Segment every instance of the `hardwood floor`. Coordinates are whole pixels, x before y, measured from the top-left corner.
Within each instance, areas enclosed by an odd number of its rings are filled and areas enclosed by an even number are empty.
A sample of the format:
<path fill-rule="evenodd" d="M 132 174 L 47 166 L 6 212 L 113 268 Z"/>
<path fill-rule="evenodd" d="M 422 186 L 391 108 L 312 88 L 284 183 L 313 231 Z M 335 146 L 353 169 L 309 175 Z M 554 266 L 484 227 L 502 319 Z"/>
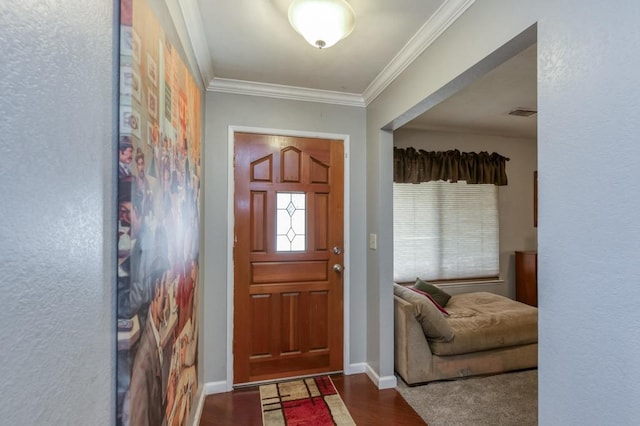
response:
<path fill-rule="evenodd" d="M 346 376 L 338 375 L 330 377 L 357 425 L 424 425 L 425 423 L 406 402 L 395 389 L 379 390 L 364 373 Z M 236 390 L 226 393 L 206 396 L 199 426 L 228 425 L 258 426 L 262 424 L 259 391 L 257 387 L 251 387 Z"/>

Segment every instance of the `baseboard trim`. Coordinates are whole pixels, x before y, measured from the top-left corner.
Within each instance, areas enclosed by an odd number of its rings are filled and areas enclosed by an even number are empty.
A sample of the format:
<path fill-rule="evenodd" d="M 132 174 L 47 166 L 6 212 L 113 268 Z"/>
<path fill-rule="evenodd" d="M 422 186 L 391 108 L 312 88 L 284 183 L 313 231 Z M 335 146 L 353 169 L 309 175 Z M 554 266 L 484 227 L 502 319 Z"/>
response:
<path fill-rule="evenodd" d="M 379 390 L 386 389 L 395 388 L 397 385 L 397 380 L 395 375 L 387 376 L 379 376 L 377 372 L 367 364 L 366 367 L 366 374 L 378 388 Z"/>
<path fill-rule="evenodd" d="M 208 395 L 227 392 L 231 390 L 227 385 L 227 381 L 218 381 L 214 382 L 209 382 L 205 383 L 204 390 L 204 395 Z"/>
<path fill-rule="evenodd" d="M 355 364 L 351 364 L 348 366 L 348 370 L 345 371 L 345 375 L 358 374 L 364 373 L 366 372 L 367 364 L 365 363 L 353 363 Z"/>
<path fill-rule="evenodd" d="M 384 378 L 380 379 L 376 373 L 369 367 L 367 363 L 356 363 L 352 364 L 349 364 L 344 372 L 345 375 L 348 375 L 366 373 L 376 385 L 382 380 L 383 384 L 386 380 Z M 227 381 L 223 380 L 223 381 L 208 382 L 204 384 L 203 399 L 207 395 L 229 392 L 233 389 L 233 386 L 229 386 Z M 395 384 L 391 387 L 395 387 Z M 395 376 L 393 376 L 394 380 Z"/>
<path fill-rule="evenodd" d="M 203 409 L 205 399 L 206 395 L 205 391 L 205 387 L 203 387 L 199 393 L 199 397 L 198 395 L 197 400 L 196 410 L 194 411 L 194 415 L 192 421 L 191 426 L 198 426 L 200 423 L 200 421 Z"/>
<path fill-rule="evenodd" d="M 380 378 L 378 385 L 378 389 L 382 390 L 383 389 L 393 389 L 397 387 L 397 379 L 394 374 L 390 376 L 385 376 Z"/>

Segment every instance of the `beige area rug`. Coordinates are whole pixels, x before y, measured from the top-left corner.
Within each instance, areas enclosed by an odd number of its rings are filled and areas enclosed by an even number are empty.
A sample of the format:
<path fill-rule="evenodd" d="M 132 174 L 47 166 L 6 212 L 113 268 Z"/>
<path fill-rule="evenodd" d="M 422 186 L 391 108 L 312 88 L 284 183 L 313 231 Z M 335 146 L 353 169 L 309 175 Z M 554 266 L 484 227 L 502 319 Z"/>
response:
<path fill-rule="evenodd" d="M 331 425 L 342 426 L 350 426 L 355 424 L 329 376 L 319 376 L 314 378 L 300 379 L 278 383 L 261 385 L 259 389 L 262 407 L 263 425 L 268 426 L 292 425 L 319 426 Z"/>
<path fill-rule="evenodd" d="M 538 419 L 537 369 L 487 376 L 473 377 L 451 381 L 434 382 L 420 386 L 409 387 L 398 377 L 398 391 L 419 415 L 431 426 L 536 426 Z"/>

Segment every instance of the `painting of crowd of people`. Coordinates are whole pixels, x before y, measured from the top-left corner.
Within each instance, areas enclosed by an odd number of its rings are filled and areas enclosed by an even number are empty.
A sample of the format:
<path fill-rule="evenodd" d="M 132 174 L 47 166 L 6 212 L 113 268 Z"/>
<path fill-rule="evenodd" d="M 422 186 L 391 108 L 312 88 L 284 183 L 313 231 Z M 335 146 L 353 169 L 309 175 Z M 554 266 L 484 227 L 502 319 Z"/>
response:
<path fill-rule="evenodd" d="M 164 30 L 148 0 L 121 0 L 120 90 L 119 111 L 118 183 L 118 206 L 117 373 L 117 425 L 184 425 L 189 417 L 197 389 L 198 303 L 200 192 L 201 92 L 183 61 L 179 50 L 168 40 Z"/>

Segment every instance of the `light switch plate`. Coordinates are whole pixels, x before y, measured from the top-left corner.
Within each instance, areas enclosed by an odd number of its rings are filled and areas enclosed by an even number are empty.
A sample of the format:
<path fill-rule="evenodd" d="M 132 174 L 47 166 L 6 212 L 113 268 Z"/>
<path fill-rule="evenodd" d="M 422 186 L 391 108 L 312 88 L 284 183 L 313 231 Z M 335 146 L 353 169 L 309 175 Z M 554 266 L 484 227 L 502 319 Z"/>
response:
<path fill-rule="evenodd" d="M 373 250 L 376 250 L 377 248 L 377 234 L 373 233 L 369 234 L 369 248 Z"/>

